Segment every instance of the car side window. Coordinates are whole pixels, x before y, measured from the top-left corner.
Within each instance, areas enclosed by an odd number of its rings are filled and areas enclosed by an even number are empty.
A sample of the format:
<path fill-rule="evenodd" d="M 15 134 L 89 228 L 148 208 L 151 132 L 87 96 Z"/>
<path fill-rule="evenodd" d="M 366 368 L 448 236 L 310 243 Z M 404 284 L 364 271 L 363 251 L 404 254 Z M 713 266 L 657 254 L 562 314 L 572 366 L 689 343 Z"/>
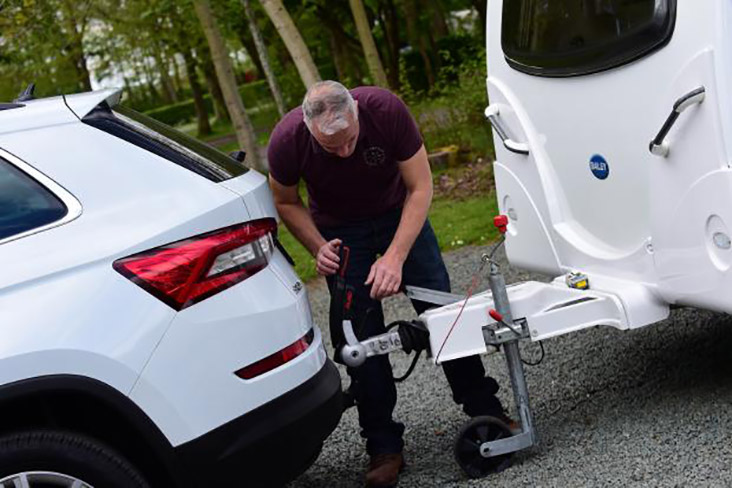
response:
<path fill-rule="evenodd" d="M 60 199 L 47 189 L 28 175 L 7 161 L 0 159 L 0 240 L 50 224 L 66 216 L 68 209 Z"/>

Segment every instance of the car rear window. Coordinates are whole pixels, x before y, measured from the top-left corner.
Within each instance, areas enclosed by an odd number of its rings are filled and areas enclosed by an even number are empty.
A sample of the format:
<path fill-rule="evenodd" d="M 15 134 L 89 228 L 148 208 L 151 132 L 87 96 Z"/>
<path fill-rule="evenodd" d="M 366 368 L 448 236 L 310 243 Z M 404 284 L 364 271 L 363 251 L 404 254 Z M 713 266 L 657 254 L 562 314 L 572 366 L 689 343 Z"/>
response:
<path fill-rule="evenodd" d="M 115 136 L 164 158 L 214 182 L 221 182 L 244 174 L 249 170 L 232 157 L 204 143 L 152 118 L 122 106 L 115 106 L 112 110 L 106 103 L 102 104 L 83 118 L 83 122 L 89 125 Z"/>
<path fill-rule="evenodd" d="M 508 63 L 517 70 L 540 76 L 574 76 L 592 73 L 616 67 L 647 55 L 666 44 L 672 36 L 675 23 L 676 0 L 503 0 L 502 47 Z"/>
<path fill-rule="evenodd" d="M 16 167 L 5 160 L 0 159 L 0 241 L 7 238 L 50 224 L 63 218 L 69 211 L 62 201 L 46 188 Z"/>

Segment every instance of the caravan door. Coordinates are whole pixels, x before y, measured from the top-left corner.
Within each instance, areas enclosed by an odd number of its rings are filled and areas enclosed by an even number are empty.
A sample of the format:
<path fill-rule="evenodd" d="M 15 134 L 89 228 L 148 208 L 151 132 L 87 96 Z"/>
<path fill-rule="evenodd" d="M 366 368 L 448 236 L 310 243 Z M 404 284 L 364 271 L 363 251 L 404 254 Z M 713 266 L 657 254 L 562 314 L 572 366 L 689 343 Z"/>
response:
<path fill-rule="evenodd" d="M 672 57 L 667 53 L 675 37 L 677 0 L 505 0 L 489 2 L 487 53 L 488 61 L 488 91 L 490 103 L 500 113 L 499 120 L 517 141 L 528 143 L 528 156 L 511 151 L 503 144 L 501 134 L 495 134 L 497 162 L 495 171 L 500 210 L 510 215 L 512 232 L 507 239 L 507 252 L 512 262 L 539 271 L 547 260 L 544 242 L 548 240 L 562 272 L 576 270 L 595 275 L 645 282 L 654 280 L 654 261 L 649 249 L 651 214 L 649 203 L 651 174 L 648 144 L 660 116 L 653 103 L 664 80 L 673 79 L 677 70 L 669 67 Z M 530 199 L 547 237 L 537 240 L 538 231 L 528 226 L 526 201 Z"/>
<path fill-rule="evenodd" d="M 728 152 L 732 110 L 730 102 L 730 70 L 732 57 L 729 26 L 732 19 L 732 7 L 729 1 L 709 0 L 704 2 L 679 1 L 676 34 L 668 48 L 673 57 L 673 72 L 664 80 L 653 79 L 657 89 L 651 109 L 658 116 L 651 133 L 655 137 L 649 148 L 651 177 L 650 183 L 651 235 L 660 294 L 670 303 L 698 306 L 732 313 L 732 274 L 728 272 L 732 261 L 732 176 Z"/>

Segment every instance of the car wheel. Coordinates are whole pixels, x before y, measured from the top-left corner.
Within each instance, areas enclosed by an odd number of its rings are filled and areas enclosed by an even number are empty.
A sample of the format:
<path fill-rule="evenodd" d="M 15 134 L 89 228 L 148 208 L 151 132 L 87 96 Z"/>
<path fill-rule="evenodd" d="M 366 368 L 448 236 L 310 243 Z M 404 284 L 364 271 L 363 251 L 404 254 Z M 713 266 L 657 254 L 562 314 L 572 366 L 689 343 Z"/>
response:
<path fill-rule="evenodd" d="M 12 487 L 37 488 L 55 487 L 92 488 L 149 488 L 149 485 L 135 468 L 119 454 L 109 447 L 93 439 L 69 432 L 55 431 L 29 431 L 8 435 L 0 438 L 0 488 Z"/>

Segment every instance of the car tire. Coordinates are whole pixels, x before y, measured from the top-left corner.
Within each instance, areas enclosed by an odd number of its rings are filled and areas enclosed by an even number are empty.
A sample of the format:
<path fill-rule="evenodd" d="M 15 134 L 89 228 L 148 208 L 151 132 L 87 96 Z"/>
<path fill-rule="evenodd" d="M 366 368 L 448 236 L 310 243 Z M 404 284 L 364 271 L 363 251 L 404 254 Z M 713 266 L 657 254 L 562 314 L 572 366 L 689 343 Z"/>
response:
<path fill-rule="evenodd" d="M 44 430 L 22 432 L 0 437 L 0 486 L 12 486 L 16 480 L 15 486 L 63 486 L 63 481 L 69 478 L 69 486 L 76 480 L 82 481 L 84 487 L 103 488 L 149 488 L 150 486 L 143 477 L 126 459 L 109 447 L 98 441 L 85 436 L 69 432 Z M 22 483 L 24 476 L 26 485 Z"/>

